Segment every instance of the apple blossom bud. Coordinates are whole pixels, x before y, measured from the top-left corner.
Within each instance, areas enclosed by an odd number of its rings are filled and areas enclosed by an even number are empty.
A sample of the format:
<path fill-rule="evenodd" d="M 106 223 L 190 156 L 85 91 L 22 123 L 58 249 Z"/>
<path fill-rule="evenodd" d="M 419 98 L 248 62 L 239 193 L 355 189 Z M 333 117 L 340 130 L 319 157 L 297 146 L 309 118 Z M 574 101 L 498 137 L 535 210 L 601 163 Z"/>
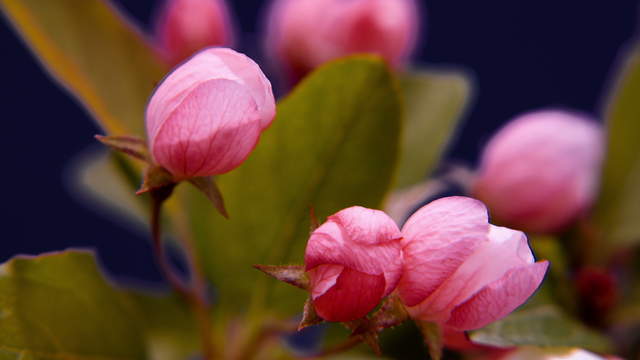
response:
<path fill-rule="evenodd" d="M 210 48 L 199 53 L 169 74 L 157 88 L 151 98 L 146 111 L 146 125 L 150 152 L 155 162 L 170 172 L 177 180 L 221 174 L 229 171 L 240 165 L 245 160 L 256 145 L 262 132 L 269 126 L 275 115 L 275 102 L 270 83 L 257 64 L 244 55 L 227 48 Z"/>
<path fill-rule="evenodd" d="M 351 321 L 363 317 L 377 306 L 380 301 L 394 290 L 400 277 L 402 264 L 401 257 L 401 234 L 394 221 L 381 211 L 358 207 L 352 207 L 343 210 L 329 217 L 327 221 L 315 230 L 311 235 L 306 248 L 305 259 L 305 268 L 309 277 L 309 288 L 313 305 L 318 315 L 328 321 Z"/>
<path fill-rule="evenodd" d="M 402 66 L 415 48 L 418 30 L 418 11 L 415 0 L 275 0 L 269 13 L 266 43 L 267 50 L 274 61 L 291 77 L 296 80 L 326 61 L 356 53 L 373 53 L 381 56 L 394 66 Z"/>
<path fill-rule="evenodd" d="M 403 275 L 397 288 L 410 316 L 417 320 L 433 322 L 458 331 L 477 329 L 504 317 L 530 297 L 542 281 L 548 266 L 546 261 L 535 263 L 525 235 L 521 232 L 489 224 L 485 206 L 479 201 L 464 197 L 449 197 L 433 201 L 420 209 L 408 219 L 402 229 L 404 262 Z"/>
<path fill-rule="evenodd" d="M 491 139 L 483 153 L 478 176 L 473 188 L 474 196 L 486 203 L 497 220 L 505 225 L 526 231 L 541 233 L 555 232 L 563 229 L 590 207 L 598 184 L 599 171 L 603 156 L 603 134 L 600 126 L 583 115 L 557 110 L 546 110 L 529 113 L 517 118 L 502 129 Z"/>
<path fill-rule="evenodd" d="M 167 0 L 157 18 L 156 25 L 156 34 L 161 51 L 168 62 L 172 65 L 178 64 L 198 51 L 211 46 L 230 46 L 233 41 L 233 33 L 228 9 L 224 0 Z"/>

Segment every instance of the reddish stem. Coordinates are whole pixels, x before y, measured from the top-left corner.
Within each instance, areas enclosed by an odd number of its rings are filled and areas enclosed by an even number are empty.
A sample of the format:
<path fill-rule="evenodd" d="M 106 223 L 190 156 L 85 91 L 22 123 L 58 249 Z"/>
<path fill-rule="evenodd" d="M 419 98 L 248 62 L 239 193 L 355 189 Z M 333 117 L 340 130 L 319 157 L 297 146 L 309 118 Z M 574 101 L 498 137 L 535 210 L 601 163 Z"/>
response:
<path fill-rule="evenodd" d="M 167 187 L 151 191 L 152 202 L 151 207 L 151 219 L 150 219 L 154 253 L 157 262 L 164 276 L 175 291 L 188 302 L 192 309 L 199 324 L 201 339 L 203 350 L 203 356 L 205 360 L 212 360 L 216 358 L 215 348 L 212 341 L 212 329 L 210 319 L 210 306 L 205 297 L 205 284 L 200 272 L 195 268 L 193 259 L 190 258 L 188 262 L 189 270 L 194 279 L 192 286 L 187 286 L 171 265 L 161 239 L 161 211 L 162 205 L 166 199 L 170 196 L 173 189 L 173 185 Z"/>

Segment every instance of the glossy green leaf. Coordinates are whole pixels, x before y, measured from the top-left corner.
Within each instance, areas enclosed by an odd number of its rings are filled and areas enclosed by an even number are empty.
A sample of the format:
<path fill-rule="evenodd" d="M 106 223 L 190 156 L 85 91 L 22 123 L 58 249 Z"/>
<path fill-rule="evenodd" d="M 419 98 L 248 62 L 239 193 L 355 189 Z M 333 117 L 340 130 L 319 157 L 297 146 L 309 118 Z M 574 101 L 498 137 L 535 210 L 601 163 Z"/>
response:
<path fill-rule="evenodd" d="M 640 131 L 640 83 L 640 50 L 635 49 L 628 54 L 627 60 L 622 69 L 609 100 L 605 116 L 607 124 L 608 138 L 607 152 L 602 175 L 601 191 L 596 205 L 594 217 L 601 237 L 601 247 L 605 250 L 614 250 L 623 246 L 640 242 L 640 223 L 637 218 L 640 213 L 640 142 L 638 138 Z M 598 254 L 607 255 L 611 251 L 599 251 Z"/>
<path fill-rule="evenodd" d="M 403 188 L 421 182 L 437 166 L 463 115 L 469 102 L 471 93 L 471 83 L 468 77 L 460 72 L 429 70 L 421 70 L 405 74 L 402 78 L 401 84 L 405 106 L 406 120 L 402 133 L 402 143 L 397 182 L 397 188 Z"/>
<path fill-rule="evenodd" d="M 578 347 L 598 352 L 607 353 L 611 347 L 608 339 L 569 317 L 560 310 L 552 305 L 546 305 L 516 312 L 501 320 L 481 329 L 470 333 L 471 340 L 476 343 L 501 347 L 519 346 L 523 345 L 565 347 Z"/>
<path fill-rule="evenodd" d="M 53 77 L 73 93 L 108 132 L 114 134 L 143 135 L 145 105 L 155 85 L 163 76 L 167 69 L 159 62 L 150 46 L 146 44 L 139 31 L 120 14 L 108 1 L 100 0 L 19 0 L 0 0 L 0 7 L 30 48 Z"/>
<path fill-rule="evenodd" d="M 177 189 L 189 198 L 188 215 L 193 222 L 198 249 L 210 279 L 219 287 L 223 304 L 240 308 L 246 305 L 252 292 L 259 299 L 264 299 L 266 286 L 278 289 L 277 304 L 288 313 L 301 312 L 304 301 L 304 292 L 279 283 L 252 268 L 251 264 L 284 264 L 290 262 L 301 263 L 310 225 L 309 214 L 311 207 L 321 219 L 343 208 L 355 205 L 378 208 L 390 186 L 398 153 L 401 122 L 400 100 L 391 74 L 383 62 L 374 57 L 356 57 L 334 62 L 322 67 L 301 83 L 278 107 L 278 114 L 272 126 L 263 135 L 256 149 L 241 167 L 216 179 L 224 197 L 230 219 L 221 218 L 204 197 L 183 185 Z"/>
<path fill-rule="evenodd" d="M 190 340 L 194 334 L 189 315 L 175 300 L 125 292 L 116 289 L 104 279 L 91 253 L 83 251 L 68 251 L 33 257 L 17 257 L 0 266 L 0 359 L 72 359 L 81 360 L 112 359 L 144 359 L 164 351 L 164 356 L 153 358 L 165 360 L 176 360 L 194 352 L 196 345 Z"/>

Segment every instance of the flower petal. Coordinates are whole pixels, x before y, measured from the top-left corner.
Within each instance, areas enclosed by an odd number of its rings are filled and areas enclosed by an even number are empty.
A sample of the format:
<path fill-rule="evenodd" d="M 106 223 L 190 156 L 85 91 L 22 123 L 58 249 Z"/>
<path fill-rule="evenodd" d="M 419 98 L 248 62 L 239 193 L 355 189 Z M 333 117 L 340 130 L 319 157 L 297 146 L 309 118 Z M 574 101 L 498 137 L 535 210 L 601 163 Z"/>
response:
<path fill-rule="evenodd" d="M 261 125 L 263 130 L 270 125 L 275 116 L 276 110 L 275 100 L 273 94 L 271 84 L 255 62 L 245 55 L 236 52 L 227 48 L 216 49 L 216 55 L 220 57 L 236 76 L 238 76 L 248 88 L 254 98 L 260 113 Z"/>
<path fill-rule="evenodd" d="M 409 309 L 413 316 L 419 319 L 440 322 L 446 322 L 449 318 L 452 310 L 458 305 L 464 302 L 474 295 L 481 289 L 504 276 L 509 270 L 532 264 L 534 259 L 524 233 L 506 228 L 490 225 L 490 230 L 488 235 L 489 241 L 483 242 L 471 256 L 447 279 L 443 283 L 432 295 L 416 306 Z"/>
<path fill-rule="evenodd" d="M 342 227 L 351 241 L 364 245 L 379 245 L 387 242 L 402 239 L 402 234 L 395 223 L 385 212 L 378 210 L 370 209 L 358 206 L 342 210 L 328 218 Z"/>
<path fill-rule="evenodd" d="M 384 274 L 386 283 L 385 296 L 394 290 L 400 278 L 402 267 L 401 240 L 401 234 L 394 222 L 384 212 L 355 206 L 341 211 L 330 217 L 328 221 L 314 231 L 308 242 L 305 254 L 305 262 L 307 271 L 323 264 L 333 264 L 342 265 L 372 275 Z"/>
<path fill-rule="evenodd" d="M 334 286 L 329 289 L 323 294 L 313 300 L 314 307 L 319 316 L 328 321 L 352 321 L 360 318 L 364 316 L 374 309 L 383 297 L 385 286 L 384 275 L 372 275 L 346 268 L 339 274 Z"/>
<path fill-rule="evenodd" d="M 463 330 L 471 330 L 483 327 L 506 316 L 527 300 L 536 290 L 544 278 L 548 265 L 546 260 L 511 270 L 500 279 L 488 285 L 467 301 L 454 309 L 450 318 L 446 324 L 454 329 Z"/>
<path fill-rule="evenodd" d="M 336 284 L 337 280 L 345 266 L 328 264 L 329 265 L 321 265 L 314 268 L 308 272 L 308 274 L 310 281 L 311 297 L 314 299 L 321 296 Z"/>
<path fill-rule="evenodd" d="M 224 79 L 234 81 L 246 87 L 248 93 L 252 96 L 260 115 L 260 121 L 262 129 L 266 128 L 272 121 L 275 115 L 275 102 L 271 88 L 271 84 L 254 61 L 242 54 L 226 48 L 209 48 L 198 53 L 167 76 L 153 94 L 147 108 L 146 117 L 147 134 L 150 140 L 154 139 L 160 127 L 180 105 L 195 87 L 206 81 L 218 79 Z"/>
<path fill-rule="evenodd" d="M 198 53 L 165 77 L 153 94 L 148 105 L 146 112 L 146 118 L 147 134 L 150 141 L 155 138 L 157 132 L 161 125 L 166 121 L 192 90 L 203 82 L 214 79 L 221 79 L 234 80 L 240 82 L 240 78 L 234 74 L 228 66 L 218 57 L 213 49 L 208 49 Z"/>
<path fill-rule="evenodd" d="M 465 197 L 449 197 L 434 201 L 420 209 L 408 219 L 402 230 L 404 236 L 403 243 L 404 265 L 403 274 L 399 286 L 400 295 L 407 306 L 415 306 L 432 294 L 443 281 L 453 274 L 456 270 L 475 250 L 482 243 L 488 241 L 487 236 L 489 228 L 487 211 L 484 205 L 479 201 Z"/>
<path fill-rule="evenodd" d="M 253 97 L 247 92 L 245 87 L 234 81 L 228 80 L 211 80 L 200 84 L 194 89 L 188 95 L 161 126 L 152 141 L 153 157 L 161 165 L 166 168 L 178 179 L 224 173 L 230 171 L 244 161 L 256 145 L 260 135 L 259 115 Z"/>

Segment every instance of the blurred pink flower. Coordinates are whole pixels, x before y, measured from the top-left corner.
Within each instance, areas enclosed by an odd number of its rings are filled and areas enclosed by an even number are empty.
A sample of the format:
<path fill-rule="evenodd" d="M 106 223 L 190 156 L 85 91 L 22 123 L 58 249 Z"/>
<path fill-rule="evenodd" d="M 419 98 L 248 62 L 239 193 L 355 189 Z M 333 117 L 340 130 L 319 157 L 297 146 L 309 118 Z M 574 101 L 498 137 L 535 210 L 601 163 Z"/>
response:
<path fill-rule="evenodd" d="M 362 317 L 374 309 L 381 300 L 395 289 L 401 274 L 401 234 L 394 221 L 381 211 L 358 207 L 352 207 L 343 210 L 329 217 L 327 221 L 315 230 L 311 235 L 306 248 L 305 264 L 310 280 L 311 297 L 316 312 L 326 321 L 351 321 Z"/>
<path fill-rule="evenodd" d="M 308 72 L 326 61 L 356 53 L 371 53 L 380 55 L 394 66 L 398 67 L 404 64 L 416 46 L 418 30 L 418 9 L 414 0 L 275 0 L 269 13 L 266 46 L 267 51 L 275 63 L 293 80 L 298 80 Z"/>
<path fill-rule="evenodd" d="M 478 177 L 473 189 L 474 196 L 486 203 L 492 213 L 498 221 L 512 227 L 526 231 L 545 233 L 557 231 L 568 225 L 579 215 L 590 207 L 598 184 L 599 171 L 603 156 L 603 135 L 599 125 L 584 116 L 568 112 L 555 110 L 547 110 L 529 113 L 517 118 L 502 129 L 491 139 L 484 151 L 480 165 Z"/>
<path fill-rule="evenodd" d="M 148 105 L 146 113 L 146 125 L 150 150 L 155 162 L 167 169 L 179 180 L 199 176 L 208 176 L 228 172 L 241 164 L 256 145 L 262 132 L 269 126 L 275 115 L 275 102 L 270 83 L 256 63 L 244 55 L 227 48 L 210 48 L 199 53 L 169 74 L 157 88 Z"/>
<path fill-rule="evenodd" d="M 196 52 L 210 46 L 231 46 L 233 41 L 233 32 L 228 9 L 224 0 L 167 0 L 157 18 L 156 25 L 156 34 L 162 54 L 171 65 L 176 65 L 191 56 Z"/>
<path fill-rule="evenodd" d="M 479 201 L 464 197 L 449 197 L 434 201 L 423 207 L 410 217 L 402 229 L 404 262 L 403 274 L 398 287 L 400 295 L 410 315 L 415 319 L 434 322 L 455 330 L 470 330 L 482 327 L 507 315 L 529 298 L 541 283 L 548 266 L 547 261 L 535 262 L 525 235 L 521 232 L 489 224 L 485 206 Z"/>

